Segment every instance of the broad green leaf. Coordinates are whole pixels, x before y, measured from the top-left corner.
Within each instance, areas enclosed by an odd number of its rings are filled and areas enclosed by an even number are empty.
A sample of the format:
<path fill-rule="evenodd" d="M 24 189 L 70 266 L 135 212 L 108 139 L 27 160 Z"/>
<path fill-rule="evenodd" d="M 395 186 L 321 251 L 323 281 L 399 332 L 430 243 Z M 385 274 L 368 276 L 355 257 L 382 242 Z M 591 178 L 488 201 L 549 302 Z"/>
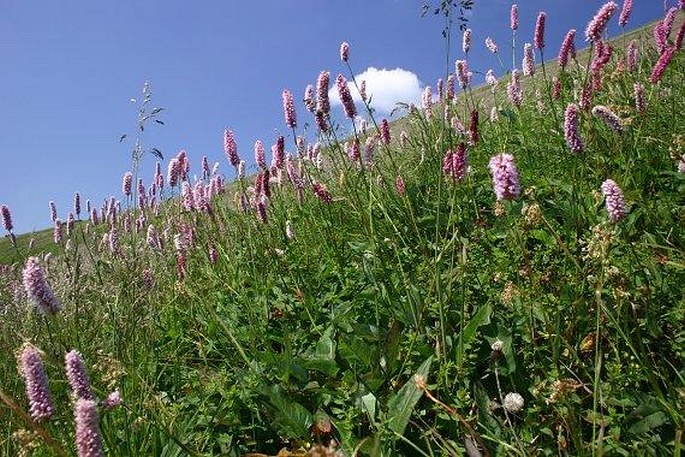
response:
<path fill-rule="evenodd" d="M 457 355 L 457 361 L 463 361 L 463 352 L 472 344 L 476 337 L 479 328 L 490 323 L 490 318 L 492 311 L 492 305 L 488 303 L 479 308 L 479 309 L 476 313 L 470 320 L 459 336 L 455 339 L 455 343 Z"/>
<path fill-rule="evenodd" d="M 388 427 L 393 431 L 399 435 L 403 435 L 415 406 L 423 395 L 423 391 L 416 386 L 415 379 L 416 375 L 422 376 L 427 380 L 432 360 L 432 355 L 421 365 L 417 371 L 392 398 L 388 401 L 388 416 L 389 418 Z"/>

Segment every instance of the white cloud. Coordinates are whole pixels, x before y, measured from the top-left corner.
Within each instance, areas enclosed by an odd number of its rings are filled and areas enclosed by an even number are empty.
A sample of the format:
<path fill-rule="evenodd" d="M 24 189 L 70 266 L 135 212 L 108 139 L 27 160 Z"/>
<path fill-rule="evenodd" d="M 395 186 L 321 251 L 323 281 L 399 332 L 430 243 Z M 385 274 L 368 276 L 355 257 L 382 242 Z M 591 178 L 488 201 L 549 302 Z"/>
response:
<path fill-rule="evenodd" d="M 397 68 L 392 70 L 371 67 L 354 77 L 360 85 L 362 81 L 366 81 L 366 89 L 367 95 L 371 100 L 371 105 L 377 113 L 386 115 L 396 108 L 396 103 L 399 102 L 420 104 L 422 89 L 421 84 L 416 74 L 408 70 Z M 342 105 L 333 80 L 333 86 L 329 91 L 329 97 L 332 104 L 336 106 Z M 353 98 L 358 105 L 357 109 L 361 111 L 361 98 L 352 81 L 348 81 Z"/>

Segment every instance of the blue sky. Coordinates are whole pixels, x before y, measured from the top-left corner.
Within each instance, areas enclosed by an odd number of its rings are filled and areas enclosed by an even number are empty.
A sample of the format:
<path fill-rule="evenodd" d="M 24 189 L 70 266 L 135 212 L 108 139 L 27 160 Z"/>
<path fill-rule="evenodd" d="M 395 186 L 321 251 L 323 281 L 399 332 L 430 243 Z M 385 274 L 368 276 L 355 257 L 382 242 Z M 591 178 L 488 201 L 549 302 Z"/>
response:
<path fill-rule="evenodd" d="M 320 70 L 330 70 L 332 78 L 345 70 L 338 57 L 341 40 L 351 43 L 351 63 L 357 75 L 369 68 L 407 70 L 405 84 L 382 72 L 374 87 L 391 98 L 415 98 L 425 85 L 432 85 L 445 73 L 445 45 L 441 33 L 443 21 L 435 16 L 420 18 L 422 1 L 400 0 L 361 0 L 335 1 L 309 0 L 217 1 L 145 0 L 48 2 L 41 0 L 3 0 L 0 19 L 0 201 L 11 208 L 17 234 L 51 226 L 48 200 L 55 200 L 60 218 L 65 220 L 75 191 L 98 205 L 111 194 L 121 198 L 121 175 L 130 168 L 130 142 L 119 143 L 120 134 L 135 132 L 136 112 L 130 98 L 139 98 L 143 81 L 151 81 L 154 105 L 163 106 L 165 126 L 155 126 L 145 131 L 144 145 L 161 149 L 167 159 L 183 148 L 188 151 L 193 172 L 197 173 L 203 155 L 220 162 L 223 173 L 231 172 L 222 150 L 222 132 L 227 127 L 235 132 L 240 155 L 251 163 L 254 140 L 261 139 L 268 147 L 279 134 L 288 134 L 283 118 L 281 92 L 287 88 L 296 96 L 299 126 L 314 121 L 299 102 L 307 84 L 314 83 Z M 548 12 L 546 57 L 554 57 L 568 28 L 579 30 L 576 44 L 581 47 L 582 31 L 603 0 L 520 0 L 519 42 L 531 41 L 537 11 Z M 500 65 L 484 48 L 484 38 L 489 35 L 499 43 L 505 63 L 511 60 L 505 50 L 509 42 L 509 0 L 477 0 L 469 25 L 474 33 L 471 69 L 484 72 Z M 635 0 L 629 29 L 657 19 L 663 15 L 663 2 L 654 0 Z M 146 185 L 152 176 L 155 158 L 147 155 L 140 166 Z M 461 34 L 456 32 L 450 59 L 461 58 Z M 616 16 L 611 23 L 610 34 L 619 34 Z"/>

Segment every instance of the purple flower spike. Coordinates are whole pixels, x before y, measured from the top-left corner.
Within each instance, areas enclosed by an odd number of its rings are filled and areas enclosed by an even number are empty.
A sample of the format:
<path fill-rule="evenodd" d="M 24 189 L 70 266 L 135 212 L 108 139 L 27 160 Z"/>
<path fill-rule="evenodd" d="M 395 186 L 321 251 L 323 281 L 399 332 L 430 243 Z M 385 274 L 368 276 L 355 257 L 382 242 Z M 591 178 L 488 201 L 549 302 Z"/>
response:
<path fill-rule="evenodd" d="M 76 217 L 80 218 L 81 210 L 81 202 L 80 195 L 77 191 L 74 195 L 73 200 L 73 204 L 74 212 L 76 215 Z"/>
<path fill-rule="evenodd" d="M 102 403 L 102 407 L 107 410 L 114 409 L 122 404 L 122 400 L 120 392 L 118 388 L 110 393 Z"/>
<path fill-rule="evenodd" d="M 255 161 L 260 168 L 266 169 L 265 149 L 262 141 L 258 140 L 255 142 L 254 149 Z"/>
<path fill-rule="evenodd" d="M 57 218 L 54 222 L 53 235 L 54 242 L 57 244 L 61 244 L 62 240 L 62 223 L 61 219 Z"/>
<path fill-rule="evenodd" d="M 518 29 L 519 25 L 519 13 L 517 4 L 513 4 L 511 7 L 510 16 L 510 26 L 512 31 L 514 31 Z"/>
<path fill-rule="evenodd" d="M 38 422 L 49 419 L 54 414 L 54 407 L 49 389 L 47 376 L 44 367 L 39 350 L 26 342 L 20 352 L 18 358 L 18 367 L 21 375 L 24 379 L 26 389 L 26 393 L 29 403 L 29 411 L 32 418 Z"/>
<path fill-rule="evenodd" d="M 284 90 L 282 93 L 282 97 L 284 113 L 286 123 L 289 127 L 294 129 L 297 124 L 296 118 L 296 114 L 293 97 L 292 93 L 288 90 Z"/>
<path fill-rule="evenodd" d="M 11 232 L 13 228 L 13 225 L 11 213 L 8 206 L 4 205 L 0 205 L 0 214 L 2 218 L 3 224 L 4 227 L 6 231 Z"/>
<path fill-rule="evenodd" d="M 566 142 L 569 147 L 573 152 L 578 153 L 584 151 L 584 145 L 579 132 L 579 109 L 577 105 L 573 104 L 569 104 L 565 112 L 564 131 Z"/>
<path fill-rule="evenodd" d="M 567 33 L 562 43 L 559 53 L 558 58 L 558 62 L 561 69 L 564 70 L 568 63 L 569 57 L 575 57 L 575 48 L 574 41 L 576 33 L 576 29 L 570 29 Z"/>
<path fill-rule="evenodd" d="M 381 135 L 380 137 L 383 144 L 387 145 L 390 143 L 391 139 L 391 134 L 389 124 L 386 118 L 381 121 L 380 129 Z"/>
<path fill-rule="evenodd" d="M 486 46 L 489 51 L 493 54 L 497 54 L 498 52 L 498 47 L 494 40 L 490 37 L 487 37 L 485 41 Z"/>
<path fill-rule="evenodd" d="M 464 30 L 462 40 L 462 49 L 464 53 L 468 54 L 469 51 L 471 46 L 472 40 L 472 30 L 468 28 Z"/>
<path fill-rule="evenodd" d="M 534 45 L 536 49 L 542 50 L 545 46 L 544 36 L 545 34 L 545 27 L 547 14 L 544 12 L 540 12 L 537 18 L 534 34 Z"/>
<path fill-rule="evenodd" d="M 332 203 L 332 197 L 324 184 L 315 181 L 312 185 L 312 190 L 323 203 L 328 204 Z"/>
<path fill-rule="evenodd" d="M 672 59 L 676 49 L 675 47 L 669 47 L 662 53 L 659 59 L 655 65 L 649 79 L 650 83 L 655 84 L 659 82 L 662 78 L 666 68 Z"/>
<path fill-rule="evenodd" d="M 621 12 L 619 16 L 619 24 L 621 27 L 625 27 L 630 17 L 632 11 L 633 1 L 631 0 L 624 0 Z"/>
<path fill-rule="evenodd" d="M 614 1 L 609 1 L 600 8 L 593 18 L 588 24 L 585 32 L 586 40 L 589 42 L 599 40 L 607 24 L 617 9 L 617 5 Z"/>
<path fill-rule="evenodd" d="M 122 192 L 125 196 L 129 197 L 131 196 L 132 184 L 133 174 L 129 171 L 128 171 L 123 175 L 122 182 Z"/>
<path fill-rule="evenodd" d="M 497 200 L 510 200 L 518 198 L 520 194 L 520 189 L 518 172 L 512 155 L 505 153 L 501 153 L 491 158 L 489 162 L 489 166 L 492 176 L 494 190 Z"/>
<path fill-rule="evenodd" d="M 614 180 L 608 179 L 602 183 L 601 188 L 602 193 L 604 194 L 606 207 L 611 221 L 615 223 L 621 220 L 626 214 L 626 207 L 624 197 L 622 192 Z"/>
<path fill-rule="evenodd" d="M 443 172 L 448 176 L 452 178 L 457 182 L 461 181 L 465 178 L 467 169 L 467 153 L 464 143 L 460 143 L 455 151 L 448 150 L 443 159 Z"/>
<path fill-rule="evenodd" d="M 89 379 L 86 372 L 82 356 L 78 351 L 72 350 L 65 355 L 65 370 L 69 384 L 75 399 L 79 399 L 94 400 L 94 396 L 91 388 Z"/>
<path fill-rule="evenodd" d="M 75 418 L 76 432 L 75 437 L 77 453 L 78 457 L 104 457 L 104 453 L 101 435 L 99 425 L 99 418 L 95 401 L 84 399 L 78 399 L 75 405 Z"/>
<path fill-rule="evenodd" d="M 352 119 L 356 116 L 357 112 L 356 107 L 352 98 L 347 82 L 345 78 L 342 74 L 338 74 L 336 81 L 336 84 L 339 96 L 345 113 L 348 118 Z"/>
<path fill-rule="evenodd" d="M 328 94 L 328 90 L 330 78 L 330 73 L 326 71 L 322 71 L 319 75 L 317 81 L 317 97 L 316 108 L 317 114 L 321 113 L 322 117 L 325 117 L 330 111 L 330 106 Z M 320 130 L 325 131 L 324 128 Z"/>
<path fill-rule="evenodd" d="M 306 87 L 303 101 L 308 111 L 314 112 L 316 107 L 316 103 L 314 97 L 314 86 L 310 84 Z"/>
<path fill-rule="evenodd" d="M 592 110 L 592 114 L 597 117 L 601 118 L 607 125 L 609 127 L 616 132 L 621 133 L 623 129 L 620 118 L 608 108 L 602 105 L 596 105 Z"/>
<path fill-rule="evenodd" d="M 533 76 L 535 71 L 535 62 L 533 49 L 531 43 L 524 43 L 524 55 L 522 65 L 523 72 L 524 76 Z"/>
<path fill-rule="evenodd" d="M 233 167 L 237 168 L 240 160 L 237 150 L 237 145 L 234 136 L 233 131 L 226 129 L 224 132 L 224 151 L 229 161 Z"/>
<path fill-rule="evenodd" d="M 49 204 L 50 211 L 51 215 L 51 220 L 54 222 L 57 218 L 57 213 L 56 206 L 54 201 L 50 201 Z"/>
<path fill-rule="evenodd" d="M 340 48 L 340 57 L 343 62 L 348 62 L 349 57 L 350 47 L 349 43 L 345 42 L 342 42 Z"/>
<path fill-rule="evenodd" d="M 646 98 L 644 86 L 640 83 L 634 83 L 634 90 L 635 106 L 636 110 L 640 113 L 644 113 L 646 110 Z"/>

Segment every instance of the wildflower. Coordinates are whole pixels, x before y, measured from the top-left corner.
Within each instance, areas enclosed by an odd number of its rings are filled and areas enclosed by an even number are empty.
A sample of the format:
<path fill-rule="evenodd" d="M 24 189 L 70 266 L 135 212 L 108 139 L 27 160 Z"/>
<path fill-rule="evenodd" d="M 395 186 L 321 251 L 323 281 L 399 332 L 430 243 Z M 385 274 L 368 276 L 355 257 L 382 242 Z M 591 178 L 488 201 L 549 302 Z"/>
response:
<path fill-rule="evenodd" d="M 323 203 L 328 204 L 332 203 L 332 197 L 325 185 L 319 182 L 312 182 L 312 190 Z"/>
<path fill-rule="evenodd" d="M 608 63 L 611 57 L 613 52 L 613 48 L 610 44 L 606 44 L 601 40 L 596 40 L 594 44 L 595 44 L 595 50 L 591 64 L 591 71 L 596 75 L 601 71 L 604 66 Z"/>
<path fill-rule="evenodd" d="M 619 117 L 608 108 L 602 105 L 596 105 L 592 110 L 592 115 L 599 117 L 604 120 L 608 127 L 620 134 L 623 130 Z"/>
<path fill-rule="evenodd" d="M 330 111 L 330 105 L 328 95 L 328 90 L 330 75 L 328 71 L 322 71 L 319 75 L 317 81 L 317 100 L 316 107 L 317 115 L 319 112 L 323 116 L 327 115 Z M 322 131 L 326 131 L 325 129 L 321 129 Z"/>
<path fill-rule="evenodd" d="M 535 28 L 534 35 L 534 45 L 536 49 L 542 50 L 545 46 L 544 38 L 545 30 L 545 26 L 547 14 L 544 12 L 540 12 L 538 15 Z"/>
<path fill-rule="evenodd" d="M 304 189 L 305 185 L 303 180 L 296 169 L 292 159 L 289 154 L 286 164 L 286 169 L 289 180 L 298 191 Z"/>
<path fill-rule="evenodd" d="M 455 67 L 457 78 L 459 82 L 461 89 L 465 89 L 470 83 L 471 74 L 469 70 L 468 63 L 466 60 L 457 60 L 455 63 Z"/>
<path fill-rule="evenodd" d="M 18 355 L 18 365 L 19 371 L 25 383 L 26 393 L 29 403 L 29 412 L 33 420 L 39 422 L 50 418 L 54 412 L 54 408 L 48 384 L 48 380 L 40 353 L 38 349 L 28 343 L 25 343 Z"/>
<path fill-rule="evenodd" d="M 498 358 L 502 356 L 504 345 L 503 341 L 498 339 L 491 345 L 492 354 L 493 358 L 499 359 Z"/>
<path fill-rule="evenodd" d="M 152 272 L 149 268 L 147 268 L 142 271 L 142 276 L 143 286 L 146 290 L 150 290 L 152 287 L 154 282 Z"/>
<path fill-rule="evenodd" d="M 118 255 L 120 252 L 120 247 L 118 233 L 116 228 L 112 226 L 112 228 L 108 235 L 108 241 L 110 252 L 115 255 Z"/>
<path fill-rule="evenodd" d="M 518 69 L 513 69 L 511 74 L 511 78 L 507 86 L 507 92 L 509 100 L 517 107 L 521 107 L 523 96 L 520 84 L 520 74 Z"/>
<path fill-rule="evenodd" d="M 576 54 L 574 42 L 576 31 L 575 29 L 570 29 L 567 33 L 562 43 L 557 60 L 561 69 L 564 70 L 567 66 L 569 57 L 575 58 L 575 54 Z"/>
<path fill-rule="evenodd" d="M 685 39 L 685 21 L 683 22 L 682 22 L 677 34 L 674 46 L 678 51 L 682 48 L 684 37 Z"/>
<path fill-rule="evenodd" d="M 237 180 L 241 180 L 245 178 L 245 170 L 246 164 L 244 160 L 240 160 L 237 169 Z"/>
<path fill-rule="evenodd" d="M 679 173 L 685 173 L 685 154 L 683 154 L 680 159 L 678 166 L 678 169 Z"/>
<path fill-rule="evenodd" d="M 604 193 L 606 207 L 611 221 L 615 223 L 622 219 L 626 214 L 626 207 L 624 197 L 622 192 L 614 180 L 608 179 L 602 183 L 601 188 L 603 195 Z"/>
<path fill-rule="evenodd" d="M 592 20 L 588 24 L 585 32 L 586 40 L 587 42 L 599 40 L 607 24 L 617 9 L 617 4 L 610 0 L 599 9 Z"/>
<path fill-rule="evenodd" d="M 286 124 L 289 127 L 294 129 L 297 123 L 296 120 L 296 115 L 292 93 L 288 90 L 284 90 L 282 93 L 282 97 L 284 113 Z"/>
<path fill-rule="evenodd" d="M 179 162 L 177 158 L 172 158 L 168 164 L 167 177 L 167 181 L 170 187 L 174 187 L 177 185 L 180 173 L 180 166 Z"/>
<path fill-rule="evenodd" d="M 70 211 L 67 218 L 66 228 L 66 232 L 68 237 L 70 237 L 72 233 L 74 228 L 75 222 L 74 214 Z"/>
<path fill-rule="evenodd" d="M 624 0 L 623 4 L 622 9 L 619 16 L 619 24 L 621 27 L 625 27 L 628 21 L 631 14 L 633 2 L 632 0 Z"/>
<path fill-rule="evenodd" d="M 58 217 L 54 222 L 53 237 L 55 244 L 61 244 L 62 240 L 62 223 L 61 221 Z"/>
<path fill-rule="evenodd" d="M 454 99 L 455 93 L 455 88 L 454 83 L 455 79 L 454 74 L 450 73 L 450 74 L 447 79 L 446 90 L 446 97 L 449 102 L 453 99 Z"/>
<path fill-rule="evenodd" d="M 517 4 L 513 4 L 511 7 L 510 14 L 510 27 L 512 31 L 516 31 L 518 29 L 519 25 L 519 13 Z"/>
<path fill-rule="evenodd" d="M 237 149 L 237 145 L 235 140 L 233 132 L 227 129 L 224 132 L 224 152 L 228 159 L 230 163 L 233 167 L 237 167 L 240 159 L 238 155 Z"/>
<path fill-rule="evenodd" d="M 102 407 L 107 410 L 111 410 L 121 405 L 122 401 L 121 394 L 118 388 L 111 392 L 102 403 Z"/>
<path fill-rule="evenodd" d="M 268 201 L 266 195 L 262 194 L 257 198 L 256 209 L 256 214 L 259 221 L 264 224 L 267 222 L 267 218 L 266 207 Z"/>
<path fill-rule="evenodd" d="M 283 136 L 279 136 L 274 144 L 271 149 L 273 166 L 279 169 L 283 168 L 285 161 L 285 139 Z"/>
<path fill-rule="evenodd" d="M 77 453 L 78 457 L 104 457 L 103 445 L 99 427 L 99 419 L 95 401 L 86 399 L 78 399 L 75 406 L 75 418 L 76 430 L 75 437 Z"/>
<path fill-rule="evenodd" d="M 452 178 L 457 182 L 462 180 L 465 178 L 467 169 L 467 155 L 465 143 L 460 143 L 455 151 L 449 150 L 447 151 L 443 159 L 443 172 L 448 176 Z"/>
<path fill-rule="evenodd" d="M 640 83 L 634 83 L 634 92 L 635 104 L 636 110 L 640 113 L 644 113 L 646 110 L 646 99 L 644 86 Z"/>
<path fill-rule="evenodd" d="M 583 151 L 584 147 L 579 131 L 579 110 L 577 105 L 573 104 L 569 104 L 566 109 L 565 113 L 564 130 L 564 134 L 566 142 L 569 147 L 573 152 L 578 153 Z"/>
<path fill-rule="evenodd" d="M 357 113 L 356 107 L 353 100 L 348 86 L 345 77 L 341 74 L 339 74 L 336 80 L 336 84 L 338 93 L 345 113 L 348 118 L 354 119 Z"/>
<path fill-rule="evenodd" d="M 218 252 L 216 248 L 213 244 L 210 244 L 208 248 L 208 256 L 209 260 L 212 265 L 216 264 L 216 263 L 218 259 Z"/>
<path fill-rule="evenodd" d="M 359 140 L 356 138 L 349 143 L 348 143 L 346 148 L 349 159 L 354 163 L 357 163 L 360 159 L 361 154 L 360 153 L 360 149 Z"/>
<path fill-rule="evenodd" d="M 432 90 L 430 86 L 426 86 L 423 91 L 421 101 L 422 99 L 422 108 L 426 115 L 429 119 L 431 115 L 432 101 Z"/>
<path fill-rule="evenodd" d="M 667 12 L 665 17 L 661 22 L 663 25 L 663 31 L 667 39 L 670 35 L 675 19 L 678 10 L 676 7 L 671 7 Z"/>
<path fill-rule="evenodd" d="M 405 192 L 405 183 L 403 177 L 400 175 L 398 175 L 395 180 L 395 188 L 396 192 L 400 195 L 403 195 Z"/>
<path fill-rule="evenodd" d="M 380 129 L 380 138 L 382 143 L 386 145 L 390 144 L 391 138 L 391 134 L 389 126 L 387 119 L 383 119 L 381 122 Z"/>
<path fill-rule="evenodd" d="M 177 155 L 179 166 L 179 178 L 183 181 L 188 179 L 189 167 L 189 162 L 186 151 L 182 149 Z"/>
<path fill-rule="evenodd" d="M 499 111 L 497 107 L 495 106 L 494 105 L 491 109 L 490 114 L 490 122 L 494 123 L 498 121 L 499 119 Z"/>
<path fill-rule="evenodd" d="M 377 138 L 374 136 L 369 136 L 365 142 L 365 165 L 369 168 L 373 166 L 375 149 L 376 148 Z"/>
<path fill-rule="evenodd" d="M 464 30 L 462 40 L 462 49 L 464 53 L 468 54 L 469 51 L 471 46 L 472 38 L 472 30 L 468 28 Z"/>
<path fill-rule="evenodd" d="M 590 83 L 586 83 L 583 87 L 581 93 L 580 107 L 585 110 L 587 110 L 590 108 L 592 101 L 592 87 Z"/>
<path fill-rule="evenodd" d="M 80 193 L 76 192 L 73 197 L 73 207 L 75 215 L 80 218 L 81 210 L 81 206 Z"/>
<path fill-rule="evenodd" d="M 531 43 L 524 43 L 524 55 L 522 65 L 523 72 L 524 76 L 533 76 L 535 71 L 535 62 L 533 50 Z"/>
<path fill-rule="evenodd" d="M 479 120 L 479 112 L 475 109 L 471 111 L 471 114 L 469 128 L 469 140 L 470 144 L 475 145 L 478 143 L 479 137 L 479 132 L 478 128 Z"/>
<path fill-rule="evenodd" d="M 49 205 L 51 216 L 51 220 L 54 222 L 57 218 L 57 213 L 56 206 L 54 201 L 49 201 Z"/>
<path fill-rule="evenodd" d="M 348 62 L 349 57 L 350 45 L 346 42 L 342 42 L 340 48 L 340 57 L 343 62 Z"/>
<path fill-rule="evenodd" d="M 552 96 L 554 100 L 558 100 L 559 99 L 561 95 L 561 91 L 562 87 L 560 79 L 556 76 L 554 76 L 552 80 Z"/>
<path fill-rule="evenodd" d="M 291 240 L 295 238 L 295 235 L 292 223 L 290 220 L 287 220 L 285 226 L 285 233 L 287 240 Z"/>
<path fill-rule="evenodd" d="M 153 249 L 160 249 L 161 246 L 157 231 L 154 225 L 150 224 L 147 229 L 147 242 L 149 246 Z"/>
<path fill-rule="evenodd" d="M 94 396 L 91 388 L 89 379 L 85 369 L 84 362 L 80 353 L 76 350 L 72 350 L 65 355 L 65 370 L 70 387 L 75 399 L 94 400 Z"/>
<path fill-rule="evenodd" d="M 124 173 L 122 180 L 122 193 L 128 197 L 132 196 L 131 195 L 132 183 L 132 177 L 133 179 L 132 172 L 128 171 Z"/>
<path fill-rule="evenodd" d="M 13 225 L 11 213 L 9 207 L 3 204 L 4 205 L 0 205 L 0 212 L 5 230 L 11 233 L 13 229 Z"/>
<path fill-rule="evenodd" d="M 489 51 L 494 54 L 497 54 L 498 50 L 498 46 L 497 45 L 491 37 L 487 37 L 485 41 L 486 46 Z"/>
<path fill-rule="evenodd" d="M 186 181 L 182 182 L 181 201 L 183 207 L 185 211 L 190 211 L 194 208 L 195 204 L 194 197 L 190 184 Z"/>
<path fill-rule="evenodd" d="M 493 69 L 489 69 L 486 73 L 486 83 L 494 89 L 497 86 L 498 82 L 497 78 L 495 77 Z"/>
<path fill-rule="evenodd" d="M 520 189 L 518 172 L 512 155 L 505 153 L 501 153 L 491 158 L 489 162 L 489 166 L 492 176 L 494 190 L 497 200 L 508 200 L 518 198 L 520 194 Z"/>
<path fill-rule="evenodd" d="M 649 79 L 650 83 L 655 84 L 659 82 L 662 78 L 665 71 L 668 65 L 672 59 L 676 49 L 675 47 L 669 47 L 662 53 L 658 61 L 654 66 L 651 74 Z"/>
<path fill-rule="evenodd" d="M 519 394 L 514 392 L 509 392 L 504 398 L 503 402 L 503 406 L 506 411 L 510 413 L 516 413 L 523 409 L 524 405 L 524 401 L 523 397 Z"/>

